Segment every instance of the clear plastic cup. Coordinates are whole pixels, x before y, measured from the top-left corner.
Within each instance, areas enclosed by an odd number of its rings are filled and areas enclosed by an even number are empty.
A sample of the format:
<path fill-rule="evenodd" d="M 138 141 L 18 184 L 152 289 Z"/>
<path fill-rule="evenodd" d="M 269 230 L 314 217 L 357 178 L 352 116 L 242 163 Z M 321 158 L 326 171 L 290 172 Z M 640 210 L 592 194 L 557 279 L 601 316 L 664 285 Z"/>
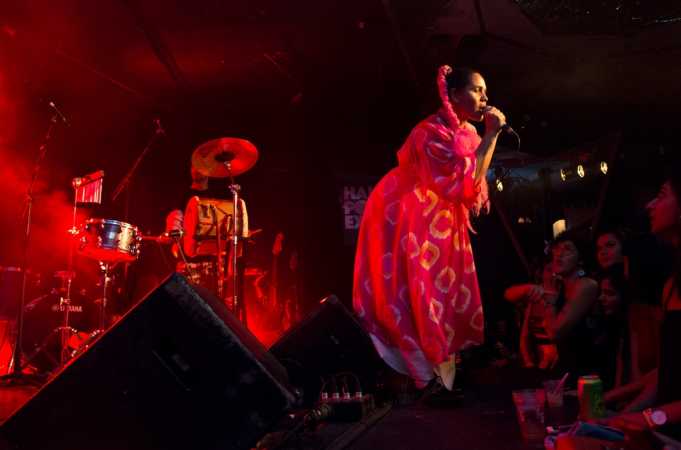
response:
<path fill-rule="evenodd" d="M 548 407 L 559 407 L 563 405 L 564 395 L 564 383 L 561 383 L 560 380 L 549 380 L 543 382 L 548 403 Z M 556 390 L 557 386 L 558 388 L 557 393 Z"/>
<path fill-rule="evenodd" d="M 544 407 L 546 400 L 545 390 L 536 389 L 529 389 L 527 390 L 521 390 L 512 392 L 513 397 L 516 407 L 522 438 L 528 440 L 540 440 L 544 439 L 545 432 L 544 419 Z"/>

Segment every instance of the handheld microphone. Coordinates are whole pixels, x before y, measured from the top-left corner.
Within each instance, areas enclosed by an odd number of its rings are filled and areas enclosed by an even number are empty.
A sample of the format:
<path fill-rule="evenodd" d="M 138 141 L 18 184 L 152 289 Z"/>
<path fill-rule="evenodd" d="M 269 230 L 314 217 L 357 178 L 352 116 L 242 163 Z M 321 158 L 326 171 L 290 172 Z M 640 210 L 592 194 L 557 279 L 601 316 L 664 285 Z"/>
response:
<path fill-rule="evenodd" d="M 54 109 L 57 114 L 65 124 L 69 127 L 71 127 L 71 125 L 67 122 L 66 118 L 62 115 L 56 107 L 53 102 L 50 102 L 49 105 Z"/>
<path fill-rule="evenodd" d="M 518 134 L 505 122 L 504 122 L 501 127 L 503 130 L 512 135 L 518 138 Z M 493 107 L 489 106 L 486 106 L 482 111 L 483 115 L 490 109 Z"/>
<path fill-rule="evenodd" d="M 154 122 L 156 123 L 161 134 L 162 133 L 165 137 L 166 135 L 166 134 L 162 128 L 159 120 L 157 118 Z"/>
<path fill-rule="evenodd" d="M 501 128 L 508 133 L 516 137 L 518 137 L 517 133 L 506 123 L 504 121 Z"/>
<path fill-rule="evenodd" d="M 162 237 L 166 237 L 177 238 L 182 237 L 186 235 L 186 230 L 184 229 L 173 229 L 172 231 L 166 232 L 161 235 Z"/>

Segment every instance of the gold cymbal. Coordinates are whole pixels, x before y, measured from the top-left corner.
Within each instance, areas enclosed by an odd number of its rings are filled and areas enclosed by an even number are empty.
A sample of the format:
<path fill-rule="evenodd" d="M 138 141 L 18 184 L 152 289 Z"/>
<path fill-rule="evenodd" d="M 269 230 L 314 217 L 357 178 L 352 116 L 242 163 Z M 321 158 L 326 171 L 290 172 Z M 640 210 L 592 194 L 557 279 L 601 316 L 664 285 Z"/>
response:
<path fill-rule="evenodd" d="M 227 168 L 226 163 L 229 163 L 232 177 L 241 174 L 249 170 L 257 162 L 258 156 L 258 152 L 255 146 L 248 141 L 237 138 L 219 138 L 207 142 L 198 147 L 193 153 L 191 161 L 194 168 L 200 173 L 209 177 L 220 178 L 225 178 L 230 176 L 230 172 Z"/>

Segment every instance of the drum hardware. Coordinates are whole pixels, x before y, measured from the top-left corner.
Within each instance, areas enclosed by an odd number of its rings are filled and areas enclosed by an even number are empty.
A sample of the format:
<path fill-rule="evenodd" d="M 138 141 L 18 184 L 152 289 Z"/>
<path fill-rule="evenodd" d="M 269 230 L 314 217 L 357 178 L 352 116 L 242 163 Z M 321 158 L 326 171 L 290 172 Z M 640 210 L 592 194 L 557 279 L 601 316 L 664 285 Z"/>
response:
<path fill-rule="evenodd" d="M 191 162 L 193 167 L 199 172 L 208 177 L 221 178 L 233 177 L 241 174 L 249 170 L 254 166 L 258 158 L 258 152 L 255 146 L 248 141 L 237 138 L 219 138 L 207 142 L 201 145 L 193 152 Z"/>
<path fill-rule="evenodd" d="M 100 330 L 96 330 L 91 333 L 81 340 L 80 344 L 70 353 L 68 357 L 59 364 L 54 370 L 49 373 L 47 377 L 47 381 L 49 381 L 62 371 L 70 361 L 81 353 L 94 343 L 99 336 L 102 332 Z"/>
<path fill-rule="evenodd" d="M 73 252 L 76 236 L 84 232 L 76 228 L 76 220 L 78 203 L 101 203 L 101 197 L 104 172 L 99 171 L 84 177 L 78 177 L 72 180 L 74 191 L 73 219 L 72 226 L 68 231 L 71 235 L 70 240 L 68 263 L 68 270 L 55 272 L 55 277 L 60 277 L 62 281 L 60 292 L 66 295 L 53 294 L 42 298 L 46 302 L 53 298 L 59 298 L 59 304 L 53 304 L 57 309 L 50 312 L 63 312 L 61 325 L 55 324 L 48 320 L 47 323 L 54 327 L 40 345 L 36 344 L 38 336 L 32 336 L 34 348 L 32 354 L 26 359 L 26 365 L 39 355 L 45 355 L 47 362 L 38 361 L 36 367 L 43 372 L 51 369 L 50 362 L 57 366 L 69 358 L 70 349 L 73 341 L 81 341 L 87 334 L 78 331 L 71 323 L 70 315 L 74 307 L 82 313 L 82 305 L 71 305 L 71 291 L 72 281 L 76 273 L 72 271 L 73 259 Z M 61 337 L 61 349 L 58 360 L 50 352 L 46 350 L 58 332 Z M 27 353 L 20 343 L 20 350 Z M 80 240 L 83 247 L 85 236 Z M 87 332 L 90 332 L 92 327 L 88 327 Z"/>
<path fill-rule="evenodd" d="M 232 196 L 232 214 L 234 224 L 238 222 L 238 208 L 240 201 L 240 186 L 235 183 L 234 176 L 244 173 L 254 166 L 258 158 L 258 152 L 255 146 L 248 141 L 236 138 L 218 138 L 205 143 L 198 147 L 192 154 L 192 166 L 199 172 L 209 177 L 224 178 L 229 177 L 231 182 L 230 189 Z M 238 301 L 236 276 L 234 275 L 232 285 L 232 309 L 241 319 L 244 323 L 247 319 L 245 305 L 240 305 Z M 239 239 L 237 227 L 235 225 L 229 233 L 232 247 L 231 258 L 231 265 L 233 269 L 233 274 L 236 275 L 238 244 Z M 216 237 L 216 250 L 218 261 L 220 258 L 220 239 Z M 216 215 L 216 227 L 219 223 Z M 247 231 L 243 237 L 248 237 Z M 216 229 L 216 236 L 220 231 Z"/>
<path fill-rule="evenodd" d="M 44 158 L 53 127 L 57 120 L 58 115 L 53 115 L 43 144 L 40 148 L 40 153 L 29 184 L 25 200 L 20 211 L 18 223 L 19 227 L 26 218 L 26 227 L 23 241 L 21 271 L 22 275 L 22 282 L 20 306 L 18 321 L 17 342 L 13 350 L 10 364 L 13 364 L 12 368 L 12 372 L 4 376 L 0 377 L 0 381 L 8 379 L 19 380 L 40 387 L 41 383 L 33 379 L 22 371 L 21 357 L 20 352 L 23 336 L 23 322 L 24 318 L 23 314 L 24 310 L 26 289 L 26 264 L 28 248 L 30 237 L 31 207 L 34 200 L 33 195 L 33 188 L 42 162 Z"/>
<path fill-rule="evenodd" d="M 119 262 L 129 263 L 137 259 L 139 255 L 142 238 L 138 228 L 127 223 L 113 220 L 101 219 L 89 219 L 81 226 L 78 252 L 83 255 L 97 260 L 100 266 L 101 275 L 100 284 L 102 291 L 100 310 L 99 330 L 103 332 L 106 328 L 105 318 L 106 308 L 106 290 L 111 279 L 110 273 Z"/>
<path fill-rule="evenodd" d="M 124 212 L 124 221 L 128 223 L 129 210 L 131 191 L 131 183 L 134 172 L 146 154 L 151 151 L 151 146 L 157 137 L 161 134 L 166 135 L 161 126 L 159 120 L 154 120 L 154 122 L 156 129 L 154 133 L 135 162 L 126 175 L 117 187 L 112 197 L 112 201 L 115 201 L 123 189 L 126 188 Z M 121 285 L 122 285 L 121 296 L 122 303 L 124 303 L 126 311 L 132 306 L 128 299 L 126 286 L 127 284 L 128 261 L 124 261 L 125 265 L 123 266 Z"/>

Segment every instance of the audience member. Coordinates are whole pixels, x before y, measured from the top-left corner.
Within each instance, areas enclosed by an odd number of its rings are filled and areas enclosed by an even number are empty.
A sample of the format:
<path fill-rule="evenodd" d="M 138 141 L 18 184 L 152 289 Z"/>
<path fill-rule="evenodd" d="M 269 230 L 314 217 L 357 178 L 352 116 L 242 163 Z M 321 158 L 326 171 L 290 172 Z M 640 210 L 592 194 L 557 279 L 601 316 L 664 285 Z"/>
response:
<path fill-rule="evenodd" d="M 553 268 L 556 275 L 560 277 L 560 281 L 555 277 L 545 277 L 544 282 L 544 303 L 546 308 L 544 323 L 549 340 L 557 345 L 558 355 L 558 367 L 569 375 L 568 380 L 572 388 L 576 387 L 576 381 L 579 376 L 591 374 L 595 366 L 595 349 L 594 338 L 596 334 L 597 322 L 595 315 L 598 308 L 598 283 L 586 275 L 589 265 L 590 248 L 588 242 L 569 232 L 563 232 L 554 240 L 552 249 L 553 257 Z"/>
<path fill-rule="evenodd" d="M 626 414 L 607 419 L 600 419 L 599 423 L 607 425 L 617 425 L 615 418 L 637 423 L 644 428 L 655 428 L 676 439 L 681 439 L 681 365 L 681 299 L 679 292 L 681 277 L 681 268 L 677 267 L 673 275 L 666 282 L 663 290 L 662 301 L 664 320 L 660 328 L 659 366 L 629 385 L 629 393 L 641 392 L 625 410 Z M 653 234 L 672 243 L 678 250 L 681 239 L 681 172 L 675 172 L 660 190 L 657 197 L 647 205 Z M 653 423 L 651 417 L 657 419 Z"/>
<path fill-rule="evenodd" d="M 632 381 L 636 380 L 646 373 L 656 368 L 658 364 L 659 336 L 659 329 L 663 319 L 662 302 L 662 292 L 664 284 L 671 274 L 674 251 L 673 246 L 666 241 L 649 233 L 640 233 L 631 237 L 626 243 L 623 250 L 625 265 L 625 274 L 628 279 L 628 313 L 631 338 L 632 364 Z"/>
<path fill-rule="evenodd" d="M 521 326 L 520 347 L 524 366 L 529 367 L 538 366 L 542 368 L 553 367 L 557 361 L 557 352 L 555 344 L 549 341 L 543 322 L 544 321 L 545 307 L 542 301 L 544 295 L 543 278 L 548 277 L 553 277 L 553 263 L 549 257 L 545 257 L 535 272 L 535 284 L 528 284 L 512 286 L 505 291 L 505 299 L 514 302 L 522 302 L 526 304 L 524 308 L 524 319 Z"/>
<path fill-rule="evenodd" d="M 599 366 L 594 372 L 600 376 L 605 390 L 628 383 L 631 370 L 630 351 L 626 309 L 627 280 L 624 274 L 612 273 L 605 276 L 600 283 L 600 294 L 598 299 L 606 316 L 602 323 L 600 339 L 597 339 L 597 362 Z"/>
<path fill-rule="evenodd" d="M 597 238 L 597 259 L 602 269 L 607 272 L 610 267 L 616 264 L 623 264 L 623 258 L 622 249 L 630 234 L 629 229 L 621 228 L 616 230 L 603 233 Z"/>

